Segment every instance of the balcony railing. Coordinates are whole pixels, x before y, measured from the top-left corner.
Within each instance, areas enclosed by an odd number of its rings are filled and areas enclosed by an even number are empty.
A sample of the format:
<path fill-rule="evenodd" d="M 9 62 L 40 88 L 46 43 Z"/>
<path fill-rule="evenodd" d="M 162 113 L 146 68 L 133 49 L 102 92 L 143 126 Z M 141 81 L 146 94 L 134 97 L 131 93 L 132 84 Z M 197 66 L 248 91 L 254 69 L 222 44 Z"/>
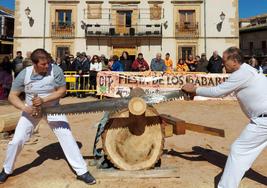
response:
<path fill-rule="evenodd" d="M 116 19 L 117 15 L 117 11 L 122 11 L 137 10 L 137 9 L 132 8 L 125 6 L 127 7 L 121 7 L 123 6 L 119 7 L 119 10 L 116 9 L 118 8 L 89 8 L 91 9 L 85 8 L 83 11 L 84 16 L 84 20 L 89 19 L 96 19 L 109 20 L 110 22 L 115 19 Z M 131 14 L 134 16 L 139 20 L 143 20 L 150 21 L 152 16 L 151 15 L 151 9 L 149 8 L 138 8 L 138 10 L 136 14 L 137 15 Z M 151 20 L 161 20 L 165 18 L 165 10 L 163 7 L 160 11 L 158 16 L 156 16 L 158 17 Z M 92 12 L 93 16 L 90 14 L 90 10 Z"/>
<path fill-rule="evenodd" d="M 199 34 L 199 30 L 198 23 L 184 22 L 180 23 L 182 22 L 178 22 L 177 21 L 175 29 L 176 28 L 175 32 L 176 30 L 176 37 L 182 37 L 186 36 L 190 37 L 194 36 L 197 37 Z"/>
<path fill-rule="evenodd" d="M 255 48 L 251 49 L 241 49 L 245 57 L 246 56 L 259 56 L 257 57 L 263 56 L 267 56 L 267 48 L 262 48 L 264 49 L 259 48 L 255 49 Z"/>
<path fill-rule="evenodd" d="M 75 37 L 75 24 L 72 22 L 60 22 L 56 23 L 52 23 L 51 31 L 51 35 L 52 37 L 61 38 L 71 38 Z"/>
<path fill-rule="evenodd" d="M 160 24 L 156 24 L 136 25 L 129 26 L 115 25 L 107 25 L 91 24 L 87 24 L 85 27 L 85 35 L 88 37 L 92 37 L 96 36 L 103 37 L 125 37 L 129 36 L 133 37 L 140 37 L 144 36 L 149 37 L 161 37 L 162 35 L 162 25 Z"/>

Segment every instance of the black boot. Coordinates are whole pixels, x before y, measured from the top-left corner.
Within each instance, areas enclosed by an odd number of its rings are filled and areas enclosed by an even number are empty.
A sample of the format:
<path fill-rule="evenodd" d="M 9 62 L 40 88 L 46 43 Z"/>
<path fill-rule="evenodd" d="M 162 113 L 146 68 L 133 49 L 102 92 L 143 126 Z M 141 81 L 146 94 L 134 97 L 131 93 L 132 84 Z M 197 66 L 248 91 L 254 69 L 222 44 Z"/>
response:
<path fill-rule="evenodd" d="M 96 181 L 94 177 L 88 172 L 85 173 L 85 174 L 78 176 L 77 175 L 77 179 L 82 181 L 86 183 L 87 184 L 92 185 L 96 183 Z"/>
<path fill-rule="evenodd" d="M 8 179 L 9 175 L 10 174 L 6 174 L 4 170 L 4 168 L 0 174 L 0 184 L 3 183 Z"/>

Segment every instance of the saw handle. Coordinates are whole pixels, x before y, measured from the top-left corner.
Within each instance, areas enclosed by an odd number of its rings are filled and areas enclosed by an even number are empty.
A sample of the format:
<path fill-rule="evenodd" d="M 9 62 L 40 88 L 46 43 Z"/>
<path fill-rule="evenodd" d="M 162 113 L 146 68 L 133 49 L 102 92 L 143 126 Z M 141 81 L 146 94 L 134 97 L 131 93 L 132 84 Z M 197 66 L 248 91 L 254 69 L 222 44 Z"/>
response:
<path fill-rule="evenodd" d="M 38 118 L 42 117 L 41 109 L 41 105 L 37 105 L 39 106 L 33 104 L 33 111 L 32 115 L 34 118 Z M 32 101 L 38 97 L 38 94 L 35 93 L 33 97 Z"/>
<path fill-rule="evenodd" d="M 183 93 L 184 100 L 188 101 L 193 100 L 196 95 L 197 94 L 189 93 L 187 92 L 182 89 L 181 88 L 182 95 Z"/>

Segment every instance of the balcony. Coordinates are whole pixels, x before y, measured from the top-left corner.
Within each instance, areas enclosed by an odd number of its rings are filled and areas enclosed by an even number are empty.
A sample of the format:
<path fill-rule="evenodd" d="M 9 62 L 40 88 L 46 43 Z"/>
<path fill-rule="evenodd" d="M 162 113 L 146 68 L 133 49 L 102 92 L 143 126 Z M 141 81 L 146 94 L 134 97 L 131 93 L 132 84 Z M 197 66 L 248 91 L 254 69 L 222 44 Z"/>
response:
<path fill-rule="evenodd" d="M 86 24 L 85 27 L 85 36 L 88 37 L 97 37 L 95 36 L 102 37 L 162 37 L 162 25 L 160 24 L 156 24 L 136 25 L 129 26 L 115 25 L 108 25 L 90 24 Z"/>
<path fill-rule="evenodd" d="M 253 56 L 260 57 L 267 57 L 267 48 L 254 48 L 252 49 L 241 49 L 244 55 L 244 56 L 249 57 Z"/>
<path fill-rule="evenodd" d="M 181 22 L 183 23 L 177 22 L 175 26 L 175 36 L 178 37 L 198 37 L 199 35 L 199 30 L 198 23 L 192 22 L 194 23 L 190 22 Z"/>
<path fill-rule="evenodd" d="M 56 38 L 74 38 L 75 36 L 75 23 L 71 22 L 59 22 L 57 23 L 52 23 L 51 28 L 51 37 Z"/>

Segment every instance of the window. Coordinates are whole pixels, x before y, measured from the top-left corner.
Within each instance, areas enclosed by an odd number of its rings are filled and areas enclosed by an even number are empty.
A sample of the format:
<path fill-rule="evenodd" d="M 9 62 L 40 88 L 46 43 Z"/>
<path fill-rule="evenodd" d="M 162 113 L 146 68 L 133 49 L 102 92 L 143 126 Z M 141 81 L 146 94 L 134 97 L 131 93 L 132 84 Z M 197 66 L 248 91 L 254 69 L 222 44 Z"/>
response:
<path fill-rule="evenodd" d="M 262 41 L 262 49 L 266 49 L 267 48 L 266 41 Z"/>
<path fill-rule="evenodd" d="M 63 26 L 70 26 L 72 21 L 72 10 L 56 10 L 56 23 L 58 23 L 58 25 Z"/>
<path fill-rule="evenodd" d="M 125 12 L 126 16 L 126 27 L 131 27 L 132 21 L 132 11 L 127 11 Z"/>
<path fill-rule="evenodd" d="M 102 17 L 102 4 L 87 4 L 87 18 L 90 19 L 101 19 Z"/>
<path fill-rule="evenodd" d="M 249 42 L 249 49 L 252 50 L 253 48 L 253 42 Z"/>
<path fill-rule="evenodd" d="M 194 25 L 196 22 L 195 14 L 195 10 L 179 10 L 179 16 L 180 20 L 179 20 L 181 24 L 188 25 Z"/>
<path fill-rule="evenodd" d="M 132 23 L 132 11 L 117 11 L 117 25 L 118 25 L 122 27 L 131 27 Z"/>

